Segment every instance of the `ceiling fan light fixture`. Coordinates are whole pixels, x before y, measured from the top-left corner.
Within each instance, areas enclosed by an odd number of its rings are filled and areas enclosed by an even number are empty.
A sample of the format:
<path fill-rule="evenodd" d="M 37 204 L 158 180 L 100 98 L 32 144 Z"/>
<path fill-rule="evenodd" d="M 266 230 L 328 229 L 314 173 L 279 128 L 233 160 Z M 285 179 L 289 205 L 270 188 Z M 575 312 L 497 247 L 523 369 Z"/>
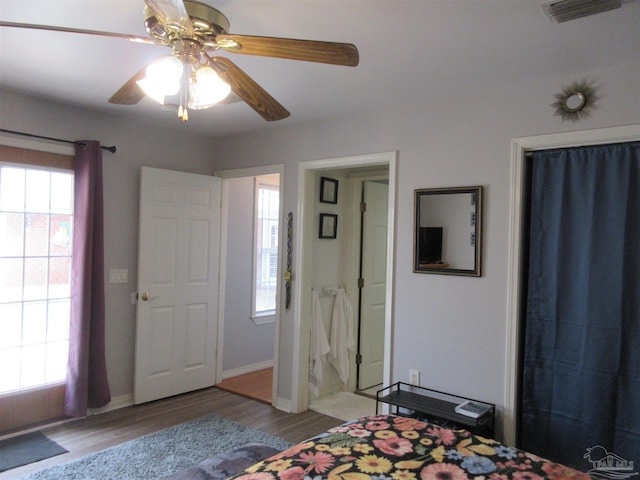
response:
<path fill-rule="evenodd" d="M 142 79 L 137 81 L 137 85 L 143 90 L 146 95 L 162 105 L 164 105 L 165 95 L 165 91 L 161 86 L 147 78 Z"/>
<path fill-rule="evenodd" d="M 184 67 L 182 61 L 175 56 L 171 55 L 162 58 L 162 59 L 149 65 L 146 70 L 146 76 L 151 80 L 157 82 L 164 82 L 162 81 L 172 82 L 179 81 L 183 73 Z"/>
<path fill-rule="evenodd" d="M 233 34 L 229 33 L 230 22 L 226 16 L 203 0 L 145 0 L 144 22 L 148 37 L 120 33 L 46 25 L 0 21 L 0 29 L 7 27 L 82 34 L 114 38 L 168 47 L 173 51 L 172 57 L 156 66 L 138 71 L 108 99 L 109 103 L 117 105 L 136 105 L 147 95 L 164 105 L 165 97 L 179 94 L 179 117 L 186 121 L 188 117 L 188 108 L 198 109 L 207 108 L 217 103 L 233 89 L 234 97 L 243 101 L 266 121 L 277 121 L 290 117 L 290 112 L 245 72 L 225 56 L 210 56 L 209 53 L 222 49 L 226 52 L 334 65 L 356 67 L 359 62 L 359 54 L 355 45 L 347 43 L 288 38 Z M 206 80 L 191 80 L 192 71 L 203 65 L 211 65 L 229 85 L 218 85 L 215 95 L 207 92 L 207 98 L 203 98 Z M 550 0 L 554 1 L 619 2 L 623 0 Z M 193 85 L 193 99 L 189 101 L 190 81 Z M 175 70 L 170 66 L 168 75 L 163 68 L 174 64 Z M 166 77 L 173 79 L 165 84 Z M 190 72 L 183 72 L 186 67 Z"/>
<path fill-rule="evenodd" d="M 161 104 L 164 104 L 165 97 L 176 95 L 180 89 L 180 81 L 184 68 L 182 62 L 174 56 L 168 56 L 160 60 L 149 65 L 146 70 L 146 77 L 136 82 L 145 93 L 145 94 Z"/>
<path fill-rule="evenodd" d="M 188 108 L 195 110 L 200 110 L 212 107 L 219 102 L 227 97 L 231 91 L 231 87 L 220 78 L 213 68 L 208 66 L 204 66 L 197 69 L 189 78 L 189 95 Z"/>

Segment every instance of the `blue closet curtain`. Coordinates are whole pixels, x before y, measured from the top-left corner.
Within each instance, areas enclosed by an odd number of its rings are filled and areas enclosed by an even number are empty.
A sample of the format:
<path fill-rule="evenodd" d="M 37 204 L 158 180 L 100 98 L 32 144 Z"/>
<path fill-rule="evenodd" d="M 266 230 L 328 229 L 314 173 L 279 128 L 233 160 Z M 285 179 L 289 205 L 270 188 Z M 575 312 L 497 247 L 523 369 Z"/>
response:
<path fill-rule="evenodd" d="M 522 448 L 540 455 L 587 471 L 591 466 L 584 457 L 587 448 L 598 445 L 640 467 L 640 142 L 536 152 L 533 157 L 531 196 L 531 233 L 522 386 L 521 432 Z"/>

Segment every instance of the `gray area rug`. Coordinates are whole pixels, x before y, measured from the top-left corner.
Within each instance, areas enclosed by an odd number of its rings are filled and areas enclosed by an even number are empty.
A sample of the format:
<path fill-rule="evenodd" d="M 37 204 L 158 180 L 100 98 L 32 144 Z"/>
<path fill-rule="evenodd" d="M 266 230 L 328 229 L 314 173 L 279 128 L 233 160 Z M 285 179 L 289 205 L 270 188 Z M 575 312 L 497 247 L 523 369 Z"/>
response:
<path fill-rule="evenodd" d="M 0 442 L 0 472 L 6 471 L 21 466 L 62 454 L 68 451 L 63 448 L 40 432 L 33 432 L 24 435 L 4 440 Z"/>
<path fill-rule="evenodd" d="M 292 444 L 282 439 L 216 415 L 208 415 L 198 419 L 175 426 L 78 459 L 74 461 L 22 477 L 22 480 L 144 480 L 162 477 L 199 463 L 213 456 L 250 443 L 261 443 L 282 450 L 287 448 Z"/>

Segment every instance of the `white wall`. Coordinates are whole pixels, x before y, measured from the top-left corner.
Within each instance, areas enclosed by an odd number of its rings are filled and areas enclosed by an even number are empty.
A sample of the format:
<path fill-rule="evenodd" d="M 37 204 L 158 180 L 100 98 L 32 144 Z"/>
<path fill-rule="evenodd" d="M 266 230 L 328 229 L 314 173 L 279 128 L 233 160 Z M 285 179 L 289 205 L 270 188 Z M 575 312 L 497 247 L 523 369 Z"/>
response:
<path fill-rule="evenodd" d="M 310 281 L 314 287 L 345 286 L 349 279 L 350 267 L 345 260 L 344 253 L 348 248 L 348 243 L 351 239 L 347 233 L 353 222 L 349 214 L 350 197 L 349 186 L 345 172 L 338 170 L 324 170 L 315 174 L 313 198 L 313 213 L 311 221 L 313 225 L 313 239 L 310 248 L 312 255 L 312 263 Z M 324 375 L 321 383 L 310 390 L 313 396 L 323 395 L 346 389 L 339 376 L 336 369 L 326 360 L 324 367 Z M 327 177 L 338 181 L 338 204 L 319 202 L 321 177 Z M 337 234 L 335 239 L 319 238 L 319 220 L 322 213 L 337 215 Z M 332 315 L 335 297 L 331 295 L 326 296 L 320 295 L 320 302 L 326 333 L 330 336 Z M 353 303 L 356 298 L 355 292 L 347 291 L 347 297 Z"/>
<path fill-rule="evenodd" d="M 194 173 L 213 174 L 212 140 L 208 138 L 154 128 L 109 115 L 87 111 L 26 96 L 0 89 L 0 128 L 72 140 L 78 139 L 99 140 L 104 145 L 117 145 L 117 153 L 103 152 L 105 244 L 105 265 L 107 278 L 109 268 L 125 268 L 129 270 L 128 284 L 106 284 L 106 348 L 108 376 L 113 397 L 129 395 L 133 389 L 133 370 L 135 323 L 135 305 L 131 305 L 130 296 L 136 289 L 137 278 L 139 173 L 141 165 Z"/>
<path fill-rule="evenodd" d="M 225 200 L 228 210 L 227 229 L 224 233 L 227 237 L 226 279 L 228 287 L 225 292 L 223 359 L 223 376 L 226 372 L 257 364 L 273 361 L 275 325 L 271 323 L 258 325 L 251 319 L 252 297 L 252 265 L 253 237 L 254 181 L 253 176 L 225 179 Z"/>
<path fill-rule="evenodd" d="M 296 211 L 298 162 L 323 159 L 387 151 L 398 151 L 398 168 L 396 208 L 395 295 L 392 366 L 393 381 L 408 380 L 408 369 L 420 369 L 422 385 L 492 402 L 502 407 L 505 390 L 507 268 L 510 177 L 510 145 L 513 138 L 548 133 L 581 130 L 640 123 L 640 65 L 636 64 L 596 71 L 576 72 L 575 78 L 544 77 L 517 84 L 505 83 L 487 91 L 461 90 L 456 98 L 430 98 L 383 110 L 373 110 L 366 115 L 285 127 L 267 132 L 225 138 L 215 144 L 217 164 L 220 168 L 235 168 L 260 164 L 285 163 L 285 211 Z M 413 189 L 469 185 L 484 185 L 484 229 L 483 274 L 482 278 L 420 274 L 412 273 L 413 227 Z M 577 124 L 563 122 L 552 113 L 553 94 L 565 83 L 582 77 L 593 78 L 603 85 L 601 105 L 589 119 Z M 292 398 L 293 309 L 281 317 L 279 369 L 279 393 L 282 398 Z"/>

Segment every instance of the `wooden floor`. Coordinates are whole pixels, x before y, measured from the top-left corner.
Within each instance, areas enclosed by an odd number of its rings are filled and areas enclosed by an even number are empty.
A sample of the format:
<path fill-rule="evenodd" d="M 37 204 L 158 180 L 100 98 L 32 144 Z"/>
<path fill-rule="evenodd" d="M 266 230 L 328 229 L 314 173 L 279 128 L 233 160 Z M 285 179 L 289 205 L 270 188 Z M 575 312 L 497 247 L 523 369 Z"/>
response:
<path fill-rule="evenodd" d="M 269 404 L 272 404 L 272 393 L 273 371 L 272 367 L 266 369 L 260 370 L 226 379 L 216 385 L 218 388 Z"/>
<path fill-rule="evenodd" d="M 76 459 L 93 452 L 105 449 L 141 436 L 213 413 L 296 443 L 342 423 L 343 421 L 308 410 L 298 414 L 289 414 L 276 409 L 262 402 L 240 396 L 215 387 L 140 405 L 128 407 L 74 421 L 61 425 L 43 429 L 43 433 L 69 451 L 68 453 L 9 471 L 0 473 L 0 480 L 16 479 L 27 474 Z"/>

